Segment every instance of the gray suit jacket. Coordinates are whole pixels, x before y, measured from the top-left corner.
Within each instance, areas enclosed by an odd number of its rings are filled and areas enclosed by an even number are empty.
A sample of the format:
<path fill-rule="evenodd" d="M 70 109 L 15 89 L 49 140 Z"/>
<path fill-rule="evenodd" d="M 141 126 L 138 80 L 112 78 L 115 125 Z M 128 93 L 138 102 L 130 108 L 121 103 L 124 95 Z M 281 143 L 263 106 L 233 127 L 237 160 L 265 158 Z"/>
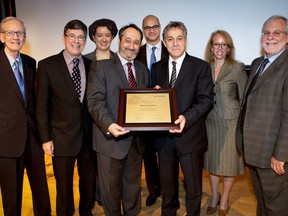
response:
<path fill-rule="evenodd" d="M 257 81 L 254 87 L 251 91 L 247 99 L 247 104 L 245 121 L 243 129 L 243 134 L 241 134 L 240 128 L 238 123 L 237 138 L 237 143 L 239 151 L 243 150 L 242 146 L 244 143 L 244 155 L 247 163 L 260 168 L 270 168 L 270 161 L 272 156 L 281 161 L 288 162 L 288 82 L 288 50 L 286 49 L 266 70 L 262 76 Z M 244 95 L 246 95 L 247 89 L 251 82 L 253 75 L 264 58 L 262 57 L 253 60 L 251 67 L 251 71 L 245 90 Z M 241 121 L 239 117 L 239 123 Z"/>
<path fill-rule="evenodd" d="M 213 107 L 218 116 L 223 119 L 238 119 L 242 102 L 242 98 L 245 86 L 247 79 L 247 74 L 243 63 L 232 64 L 225 62 L 222 67 L 220 72 L 217 78 L 214 82 L 214 93 L 215 91 L 214 99 L 215 103 L 214 103 Z M 214 68 L 214 66 L 212 63 L 212 72 Z M 214 76 L 214 73 L 211 74 Z"/>
<path fill-rule="evenodd" d="M 133 136 L 137 135 L 132 132 L 116 138 L 114 137 L 107 136 L 108 128 L 112 123 L 117 123 L 118 117 L 118 105 L 120 88 L 129 88 L 128 82 L 121 62 L 117 54 L 113 58 L 106 60 L 96 61 L 91 65 L 88 81 L 87 97 L 88 103 L 88 108 L 94 120 L 93 131 L 93 149 L 102 154 L 117 159 L 122 159 L 126 156 L 131 145 Z M 148 77 L 149 73 L 147 67 L 136 59 L 134 62 L 136 75 L 137 87 L 140 88 L 146 88 L 148 85 Z M 141 154 L 144 150 L 144 144 L 141 140 L 137 138 L 138 144 L 138 149 Z"/>

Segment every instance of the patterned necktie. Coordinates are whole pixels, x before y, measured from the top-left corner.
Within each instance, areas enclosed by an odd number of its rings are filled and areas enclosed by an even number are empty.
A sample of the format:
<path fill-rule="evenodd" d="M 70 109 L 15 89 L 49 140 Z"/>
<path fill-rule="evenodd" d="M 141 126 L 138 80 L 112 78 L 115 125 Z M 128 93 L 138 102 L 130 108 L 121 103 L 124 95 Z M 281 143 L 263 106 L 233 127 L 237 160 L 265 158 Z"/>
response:
<path fill-rule="evenodd" d="M 129 87 L 132 89 L 136 89 L 137 85 L 137 84 L 132 71 L 132 63 L 130 62 L 127 63 L 128 69 L 128 79 Z"/>
<path fill-rule="evenodd" d="M 19 63 L 16 59 L 13 65 L 14 69 L 13 71 L 19 87 L 23 97 L 23 98 L 25 102 L 25 93 L 24 80 L 22 75 L 19 69 Z"/>
<path fill-rule="evenodd" d="M 266 58 L 261 64 L 258 70 L 252 79 L 251 83 L 250 84 L 246 94 L 244 103 L 242 109 L 242 113 L 240 124 L 241 131 L 243 132 L 243 128 L 246 114 L 247 100 L 248 97 L 250 93 L 254 86 L 255 86 L 256 82 L 263 72 L 264 69 L 266 65 L 266 64 L 270 61 Z"/>
<path fill-rule="evenodd" d="M 81 96 L 81 79 L 79 67 L 79 60 L 78 58 L 74 58 L 73 61 L 72 78 L 74 85 L 75 88 L 79 96 L 79 100 Z"/>
<path fill-rule="evenodd" d="M 170 88 L 173 88 L 175 86 L 176 78 L 176 62 L 174 61 L 172 61 L 172 65 L 173 65 L 172 69 L 172 73 L 170 81 Z"/>

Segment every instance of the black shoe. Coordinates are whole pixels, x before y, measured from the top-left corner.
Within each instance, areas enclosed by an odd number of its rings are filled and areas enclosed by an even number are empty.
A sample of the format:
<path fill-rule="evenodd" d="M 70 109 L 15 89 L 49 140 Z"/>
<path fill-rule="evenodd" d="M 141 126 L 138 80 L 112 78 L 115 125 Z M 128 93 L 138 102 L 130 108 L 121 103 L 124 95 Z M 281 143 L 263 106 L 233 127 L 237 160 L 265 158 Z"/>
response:
<path fill-rule="evenodd" d="M 103 204 L 101 200 L 97 200 L 97 204 L 100 206 L 103 206 Z"/>
<path fill-rule="evenodd" d="M 149 194 L 149 195 L 146 200 L 146 206 L 151 206 L 155 204 L 157 199 L 158 198 L 154 196 Z"/>

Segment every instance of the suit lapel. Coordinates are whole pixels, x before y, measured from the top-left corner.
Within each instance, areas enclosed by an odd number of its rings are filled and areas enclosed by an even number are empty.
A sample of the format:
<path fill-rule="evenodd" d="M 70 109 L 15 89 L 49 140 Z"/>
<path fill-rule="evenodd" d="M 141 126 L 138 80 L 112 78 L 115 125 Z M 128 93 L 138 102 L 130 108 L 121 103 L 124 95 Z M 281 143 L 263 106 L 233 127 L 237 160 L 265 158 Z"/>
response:
<path fill-rule="evenodd" d="M 232 69 L 232 65 L 228 63 L 225 62 L 222 67 L 216 81 L 218 82 L 224 78 L 228 73 L 229 75 L 229 73 Z"/>
<path fill-rule="evenodd" d="M 114 70 L 115 70 L 118 77 L 120 78 L 121 82 L 121 83 L 125 84 L 124 88 L 129 88 L 129 85 L 128 80 L 125 73 L 123 66 L 117 54 L 116 54 L 113 60 L 114 66 L 115 67 Z M 136 75 L 137 77 L 137 74 Z"/>
<path fill-rule="evenodd" d="M 271 63 L 271 64 L 258 79 L 254 87 L 251 91 L 252 92 L 256 90 L 258 88 L 265 82 L 273 75 L 277 75 L 276 74 L 279 68 L 281 68 L 282 65 L 284 61 L 287 61 L 287 55 L 288 51 L 286 49 L 275 61 Z M 258 65 L 263 61 L 263 58 L 261 58 L 261 60 L 259 64 Z M 254 72 L 255 74 L 255 71 Z M 251 80 L 250 81 L 251 83 Z"/>
<path fill-rule="evenodd" d="M 74 84 L 69 71 L 65 60 L 63 54 L 63 52 L 61 52 L 58 56 L 57 62 L 58 61 L 57 65 L 59 65 L 59 70 L 57 72 L 61 73 L 60 76 L 61 77 L 65 78 L 64 79 L 65 84 L 69 90 L 73 95 L 73 97 L 77 98 L 80 103 L 79 96 L 74 86 Z M 63 84 L 64 86 L 64 83 Z"/>
<path fill-rule="evenodd" d="M 1 53 L 0 62 L 0 69 L 1 67 L 0 73 L 2 73 L 4 78 L 8 81 L 7 82 L 11 88 L 15 93 L 19 99 L 22 103 L 24 102 L 23 97 L 21 93 L 20 89 L 16 80 L 15 76 L 8 59 L 3 49 L 2 49 Z"/>

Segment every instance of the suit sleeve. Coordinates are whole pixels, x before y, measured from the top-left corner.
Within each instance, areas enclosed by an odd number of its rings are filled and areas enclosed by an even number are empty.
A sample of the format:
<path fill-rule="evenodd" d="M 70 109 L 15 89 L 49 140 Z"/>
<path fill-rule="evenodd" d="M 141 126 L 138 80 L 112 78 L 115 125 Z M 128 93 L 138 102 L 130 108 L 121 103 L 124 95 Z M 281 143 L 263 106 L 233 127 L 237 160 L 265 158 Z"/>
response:
<path fill-rule="evenodd" d="M 200 70 L 200 72 L 197 77 L 196 88 L 196 93 L 194 98 L 193 103 L 187 110 L 181 114 L 185 116 L 186 122 L 185 129 L 189 128 L 200 119 L 204 117 L 205 117 L 211 106 L 213 102 L 213 82 L 211 73 L 211 69 L 209 64 L 205 62 L 202 66 Z M 185 96 L 186 97 L 189 95 Z"/>
<path fill-rule="evenodd" d="M 275 146 L 274 151 L 273 157 L 274 157 L 278 160 L 286 162 L 288 162 L 288 132 L 288 95 L 288 79 L 286 75 L 286 81 L 285 79 L 282 92 L 282 102 L 281 106 L 282 106 L 281 110 L 282 110 L 281 114 L 280 127 L 278 135 Z"/>
<path fill-rule="evenodd" d="M 49 103 L 48 105 L 49 97 L 49 87 L 47 73 L 45 65 L 40 61 L 38 65 L 37 80 L 37 90 L 36 115 L 37 123 L 39 135 L 41 143 L 43 143 L 52 140 L 50 133 L 50 128 L 48 115 L 49 109 Z"/>
<path fill-rule="evenodd" d="M 90 69 L 88 80 L 87 93 L 87 97 L 88 109 L 94 121 L 104 134 L 108 131 L 108 127 L 114 122 L 111 116 L 107 107 L 106 99 L 107 91 L 106 81 L 105 66 L 102 62 L 98 62 L 94 61 Z"/>
<path fill-rule="evenodd" d="M 236 78 L 238 90 L 239 101 L 240 103 L 241 104 L 243 100 L 243 96 L 245 87 L 247 80 L 247 74 L 245 70 L 245 67 L 243 63 L 239 63 L 238 67 L 237 65 Z"/>

